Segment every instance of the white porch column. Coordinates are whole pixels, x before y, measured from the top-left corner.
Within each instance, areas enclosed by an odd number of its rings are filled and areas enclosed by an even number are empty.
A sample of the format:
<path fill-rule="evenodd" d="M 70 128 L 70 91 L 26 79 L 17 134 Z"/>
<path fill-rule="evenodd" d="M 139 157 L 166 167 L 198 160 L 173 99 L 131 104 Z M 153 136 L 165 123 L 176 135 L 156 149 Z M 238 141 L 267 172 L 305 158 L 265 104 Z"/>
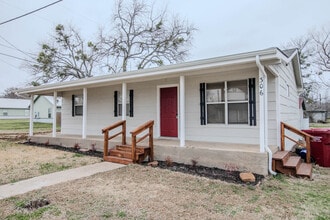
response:
<path fill-rule="evenodd" d="M 29 135 L 30 137 L 33 136 L 33 127 L 34 111 L 34 95 L 31 95 L 30 100 L 30 114 L 29 129 Z"/>
<path fill-rule="evenodd" d="M 87 105 L 87 88 L 83 88 L 83 113 L 82 130 L 82 138 L 85 139 L 86 139 L 87 129 L 87 108 L 88 110 Z"/>
<path fill-rule="evenodd" d="M 126 111 L 127 111 L 126 106 L 126 102 L 127 98 L 126 100 L 127 92 L 127 85 L 126 83 L 122 83 L 122 120 L 126 120 Z"/>
<path fill-rule="evenodd" d="M 180 80 L 179 103 L 180 108 L 179 110 L 180 112 L 179 117 L 180 121 L 179 125 L 180 131 L 180 147 L 184 147 L 185 145 L 185 76 L 180 76 Z"/>
<path fill-rule="evenodd" d="M 268 127 L 269 129 L 268 122 L 268 79 L 267 74 L 264 70 L 264 147 L 261 151 L 261 152 L 265 152 L 265 148 L 269 148 L 268 143 Z"/>
<path fill-rule="evenodd" d="M 266 147 L 268 150 L 268 112 L 267 85 L 267 74 L 265 71 L 264 66 L 260 63 L 260 59 L 258 55 L 256 57 L 256 61 L 259 71 L 259 111 L 260 117 L 259 115 L 260 120 L 259 125 L 259 130 L 260 152 L 264 154 Z"/>
<path fill-rule="evenodd" d="M 260 148 L 260 152 L 264 152 L 264 146 L 265 132 L 264 134 L 265 129 L 264 125 L 265 117 L 265 110 L 264 105 L 265 107 L 264 92 L 264 79 L 262 71 L 259 68 L 259 111 L 260 117 L 259 115 L 260 120 L 259 125 L 259 134 Z"/>
<path fill-rule="evenodd" d="M 57 115 L 57 91 L 54 91 L 53 98 L 53 109 L 52 114 L 53 118 L 52 133 L 52 137 L 56 137 L 56 128 L 57 120 L 56 115 L 57 117 L 56 113 Z"/>

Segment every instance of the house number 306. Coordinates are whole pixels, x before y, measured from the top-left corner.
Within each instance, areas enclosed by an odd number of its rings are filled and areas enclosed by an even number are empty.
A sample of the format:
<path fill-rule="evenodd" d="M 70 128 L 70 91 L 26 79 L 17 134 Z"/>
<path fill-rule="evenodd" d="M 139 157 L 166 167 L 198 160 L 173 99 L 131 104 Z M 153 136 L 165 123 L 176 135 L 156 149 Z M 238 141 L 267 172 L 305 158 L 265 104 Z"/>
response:
<path fill-rule="evenodd" d="M 259 80 L 259 93 L 262 97 L 264 93 L 264 81 L 263 77 L 260 77 Z"/>

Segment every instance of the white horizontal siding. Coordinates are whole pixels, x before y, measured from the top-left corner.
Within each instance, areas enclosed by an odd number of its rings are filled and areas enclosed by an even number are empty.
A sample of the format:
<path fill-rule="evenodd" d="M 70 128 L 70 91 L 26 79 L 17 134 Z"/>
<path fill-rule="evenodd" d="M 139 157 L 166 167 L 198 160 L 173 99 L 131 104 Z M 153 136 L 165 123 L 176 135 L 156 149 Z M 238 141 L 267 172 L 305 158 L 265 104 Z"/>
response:
<path fill-rule="evenodd" d="M 267 86 L 268 94 L 268 101 L 267 105 L 268 109 L 268 145 L 275 146 L 277 145 L 278 132 L 277 117 L 277 111 L 276 107 L 277 103 L 276 96 L 276 85 L 275 80 L 276 82 L 275 76 L 269 73 L 267 74 L 268 78 L 268 82 Z"/>
<path fill-rule="evenodd" d="M 49 118 L 48 117 L 48 111 L 50 108 L 50 113 L 52 114 L 53 113 L 52 108 L 53 110 L 53 105 L 43 96 L 41 96 L 35 101 L 34 106 L 34 116 L 38 115 L 38 118 L 45 119 Z M 51 118 L 53 118 L 52 115 L 51 116 Z"/>
<path fill-rule="evenodd" d="M 288 65 L 280 64 L 272 66 L 278 72 L 279 76 L 278 80 L 279 82 L 279 101 L 278 99 L 280 111 L 279 115 L 280 115 L 279 121 L 286 123 L 298 129 L 302 128 L 301 127 L 301 113 L 299 107 L 299 94 L 298 92 L 294 74 L 292 65 L 290 62 Z M 286 150 L 290 150 L 294 143 L 286 139 Z M 297 135 L 288 133 L 290 137 L 291 137 L 297 140 L 300 138 Z M 289 91 L 288 89 L 289 86 Z"/>
<path fill-rule="evenodd" d="M 251 69 L 235 71 L 223 73 L 212 73 L 201 76 L 186 76 L 185 84 L 186 102 L 186 140 L 220 142 L 250 144 L 259 144 L 259 92 L 257 87 L 256 93 L 257 95 L 257 126 L 241 125 L 216 125 L 212 124 L 206 125 L 200 125 L 200 103 L 199 84 L 203 82 L 207 83 L 214 82 L 248 79 L 253 77 L 258 78 L 258 70 L 255 68 Z M 134 117 L 127 116 L 127 133 L 148 120 L 155 120 L 154 132 L 156 137 L 159 129 L 157 110 L 158 103 L 157 102 L 157 90 L 162 86 L 179 84 L 179 78 L 170 78 L 170 79 L 133 83 L 127 83 L 127 90 L 134 90 Z M 87 135 L 101 135 L 101 129 L 120 120 L 122 116 L 114 117 L 114 109 L 113 105 L 114 91 L 121 91 L 121 85 L 96 88 L 88 89 L 88 95 L 87 100 L 88 104 L 87 117 Z M 71 98 L 72 94 L 78 95 L 83 93 L 82 90 L 63 93 L 62 118 L 62 134 L 82 134 L 82 116 L 78 116 L 72 117 L 71 113 L 72 107 Z M 275 78 L 272 74 L 268 74 L 268 91 L 269 145 L 276 145 L 278 135 L 276 106 L 278 101 L 276 91 Z M 293 100 L 297 98 L 297 94 L 292 94 L 289 98 L 284 96 L 283 85 L 280 92 L 281 96 L 280 102 L 282 111 L 281 118 L 291 118 L 290 114 L 297 118 L 297 114 L 292 110 L 298 107 L 298 103 Z M 285 79 L 286 75 L 291 75 L 285 71 L 291 70 L 276 65 L 276 70 L 285 75 L 285 77 L 280 76 L 282 85 L 284 80 L 287 82 L 294 83 L 294 79 Z M 291 86 L 295 89 L 295 84 Z M 293 89 L 290 92 L 294 93 Z"/>
<path fill-rule="evenodd" d="M 204 125 L 200 125 L 200 98 L 199 87 L 202 82 L 208 83 L 215 82 L 239 80 L 251 78 L 257 78 L 258 74 L 257 69 L 251 69 L 247 70 L 242 70 L 233 72 L 229 72 L 225 74 L 217 73 L 213 73 L 206 76 L 202 76 L 186 77 L 186 94 L 189 94 L 186 98 L 186 139 L 189 140 L 201 141 L 220 142 L 234 143 L 251 144 L 259 144 L 259 120 L 257 122 L 257 126 L 241 125 L 218 125 L 212 124 Z M 258 111 L 258 102 L 257 104 L 257 113 Z M 256 119 L 258 120 L 258 114 Z M 257 101 L 259 100 L 257 96 Z"/>
<path fill-rule="evenodd" d="M 114 91 L 119 91 L 121 94 L 121 85 L 117 85 L 113 86 L 88 89 L 87 94 L 88 94 L 87 101 L 88 105 L 87 112 L 87 135 L 102 135 L 101 129 L 121 120 L 121 116 L 114 117 Z M 128 83 L 127 86 L 127 90 L 134 90 L 134 117 L 126 116 L 127 124 L 127 135 L 130 135 L 129 132 L 149 120 L 155 120 L 155 125 L 154 130 L 158 130 L 157 117 L 157 86 L 165 84 L 172 83 L 179 79 L 175 79 L 169 80 L 152 81 L 145 83 L 144 82 L 132 84 Z M 72 117 L 72 94 L 77 95 L 82 94 L 82 90 L 80 91 L 76 91 L 72 93 L 64 93 L 63 98 L 62 111 L 63 115 L 62 120 L 62 134 L 82 134 L 82 116 L 78 116 Z"/>
<path fill-rule="evenodd" d="M 81 135 L 82 133 L 82 116 L 78 116 L 72 117 L 72 96 L 73 94 L 77 95 L 81 95 L 82 94 L 82 90 L 77 90 L 79 91 L 69 92 L 64 92 L 62 95 L 62 107 L 61 126 L 61 133 L 64 134 L 72 134 Z"/>

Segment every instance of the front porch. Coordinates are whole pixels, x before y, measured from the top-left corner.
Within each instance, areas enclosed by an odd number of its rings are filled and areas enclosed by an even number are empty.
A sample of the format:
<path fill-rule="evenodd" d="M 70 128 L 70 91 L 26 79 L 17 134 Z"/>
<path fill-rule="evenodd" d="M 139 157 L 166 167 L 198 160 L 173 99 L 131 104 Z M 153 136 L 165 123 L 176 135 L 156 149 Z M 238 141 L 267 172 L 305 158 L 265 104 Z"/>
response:
<path fill-rule="evenodd" d="M 188 164 L 192 164 L 192 160 L 197 161 L 198 166 L 199 165 L 210 167 L 217 167 L 223 169 L 232 170 L 249 171 L 263 175 L 268 175 L 268 157 L 266 152 L 262 153 L 259 152 L 260 146 L 258 145 L 225 143 L 215 142 L 203 142 L 186 140 L 184 147 L 180 147 L 180 140 L 175 138 L 154 138 L 154 159 L 163 161 L 170 157 L 174 162 L 178 162 Z M 82 149 L 94 149 L 103 152 L 104 138 L 102 135 L 94 136 L 88 136 L 83 140 L 80 135 L 70 135 L 56 134 L 56 137 L 52 137 L 52 134 L 45 134 L 41 135 L 32 135 L 29 140 L 30 142 L 68 147 L 79 147 Z M 117 145 L 121 143 L 121 138 L 118 137 L 109 141 L 109 149 L 113 148 Z M 127 137 L 127 142 L 131 143 L 130 137 Z M 278 147 L 273 147 L 272 151 L 275 152 Z"/>

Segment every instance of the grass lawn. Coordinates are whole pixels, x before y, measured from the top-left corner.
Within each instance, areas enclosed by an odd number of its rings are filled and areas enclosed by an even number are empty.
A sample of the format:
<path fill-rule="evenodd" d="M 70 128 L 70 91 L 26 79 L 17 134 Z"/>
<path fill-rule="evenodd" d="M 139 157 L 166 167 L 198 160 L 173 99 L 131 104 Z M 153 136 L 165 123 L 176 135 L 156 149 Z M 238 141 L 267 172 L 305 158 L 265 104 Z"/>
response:
<path fill-rule="evenodd" d="M 330 208 L 329 168 L 314 167 L 314 181 L 280 175 L 266 178 L 260 185 L 255 186 L 232 184 L 224 182 L 156 168 L 146 167 L 139 165 L 130 165 L 122 168 L 69 182 L 47 187 L 24 194 L 6 199 L 0 201 L 0 219 L 7 219 L 313 219 L 322 220 L 329 219 L 330 213 Z M 46 199 L 51 203 L 41 208 L 31 210 L 24 208 L 25 204 L 40 199 Z"/>
<path fill-rule="evenodd" d="M 326 123 L 311 123 L 309 124 L 310 128 L 330 128 L 330 119 L 327 119 Z"/>
<path fill-rule="evenodd" d="M 29 130 L 29 119 L 4 119 L 0 120 L 0 132 L 3 131 L 24 132 L 28 132 Z M 50 123 L 41 123 L 35 122 L 33 123 L 34 129 L 34 131 L 38 132 L 47 131 L 51 131 L 52 129 L 52 124 Z"/>
<path fill-rule="evenodd" d="M 101 158 L 86 156 L 81 154 L 63 151 L 52 149 L 33 146 L 18 144 L 14 142 L 5 140 L 0 140 L 0 185 L 10 183 L 29 178 L 63 170 L 100 162 L 101 162 Z"/>

